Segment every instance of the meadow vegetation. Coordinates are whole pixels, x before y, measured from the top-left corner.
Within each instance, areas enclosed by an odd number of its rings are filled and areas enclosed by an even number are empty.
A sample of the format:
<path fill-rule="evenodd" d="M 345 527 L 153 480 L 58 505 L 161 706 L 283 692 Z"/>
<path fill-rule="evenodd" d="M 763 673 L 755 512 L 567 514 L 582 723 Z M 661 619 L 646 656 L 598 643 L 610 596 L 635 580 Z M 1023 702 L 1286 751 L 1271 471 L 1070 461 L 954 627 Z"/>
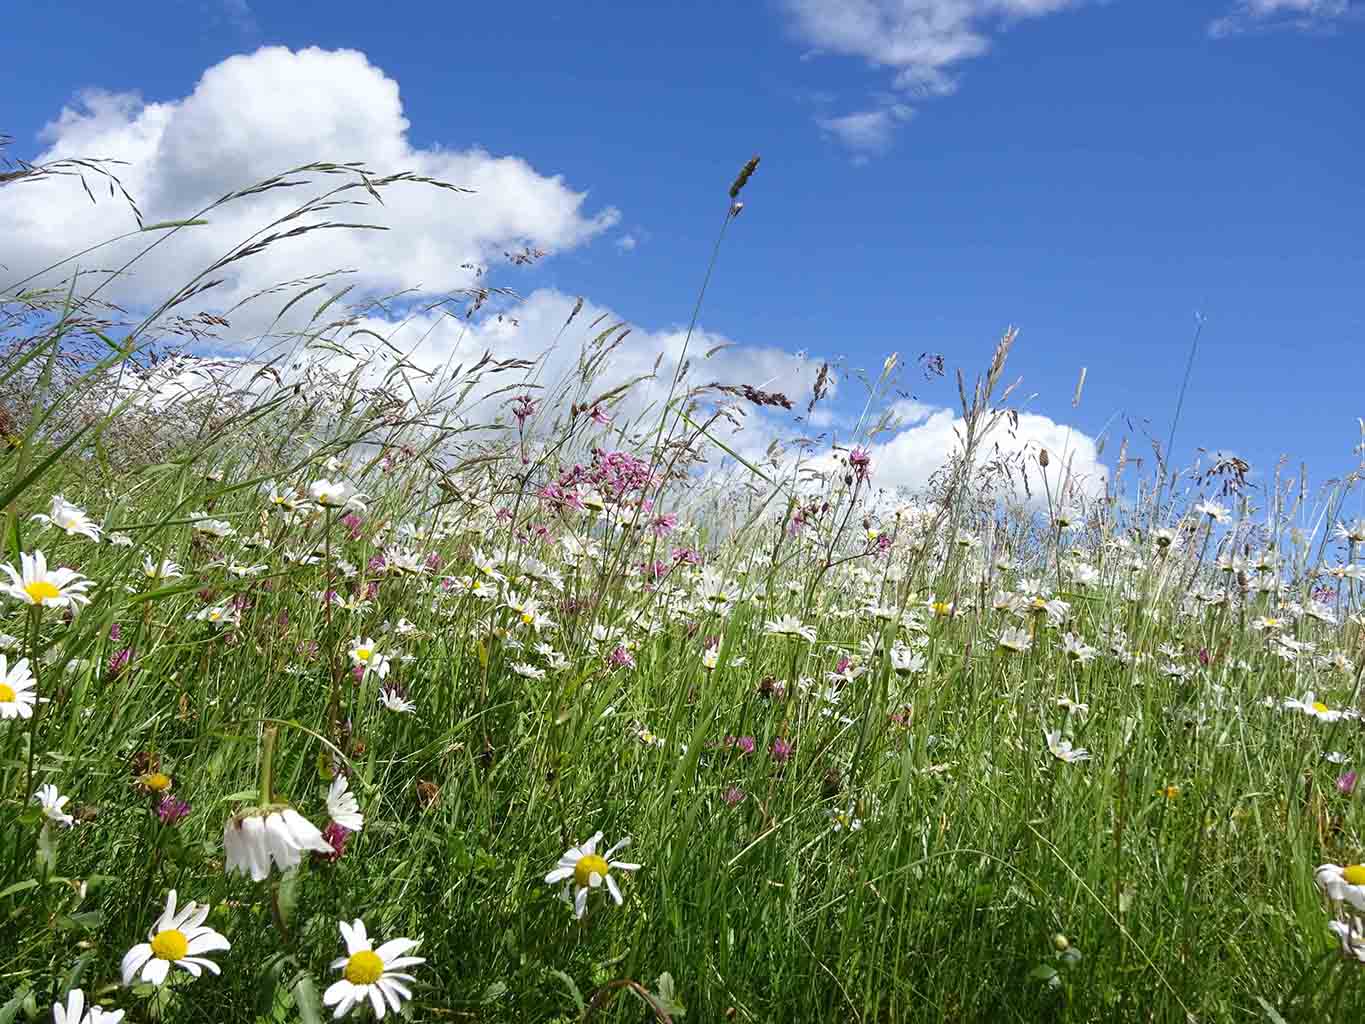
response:
<path fill-rule="evenodd" d="M 355 327 L 361 314 L 434 308 L 412 296 L 345 304 L 320 276 L 256 299 L 280 308 L 268 345 L 232 355 L 233 311 L 212 309 L 213 282 L 291 234 L 339 227 L 337 207 L 397 188 L 432 188 L 432 202 L 478 202 L 407 175 L 377 176 L 356 165 L 313 164 L 223 198 L 240 203 L 266 190 L 323 188 L 145 311 L 106 302 L 107 276 L 7 283 L 0 295 L 0 525 L 0 1021 L 317 1021 L 338 1014 L 434 1021 L 1283 1021 L 1361 1019 L 1365 1002 L 1365 846 L 1360 794 L 1362 617 L 1355 475 L 1312 489 L 1305 472 L 1252 475 L 1234 458 L 1180 468 L 1160 445 L 1138 460 L 1125 440 L 1106 479 L 1077 479 L 1064 449 L 1002 456 L 994 441 L 1012 429 L 1011 331 L 984 350 L 981 374 L 894 354 L 865 376 L 831 364 L 811 394 L 785 395 L 750 382 L 711 379 L 701 350 L 661 377 L 621 381 L 611 369 L 629 326 L 568 318 L 558 343 L 578 353 L 566 375 L 496 352 L 432 369 L 394 339 Z M 906 381 L 944 373 L 961 407 L 958 446 L 922 494 L 881 488 L 875 444 Z M 837 446 L 797 437 L 750 456 L 727 425 L 841 403 L 865 389 Z M 15 169 L 2 188 L 61 173 L 97 186 L 114 172 L 94 165 Z M 488 315 L 499 293 L 491 285 L 440 300 L 452 318 Z M 723 239 L 736 223 L 753 162 L 725 196 Z M 193 220 L 140 228 L 149 245 L 195 229 Z"/>

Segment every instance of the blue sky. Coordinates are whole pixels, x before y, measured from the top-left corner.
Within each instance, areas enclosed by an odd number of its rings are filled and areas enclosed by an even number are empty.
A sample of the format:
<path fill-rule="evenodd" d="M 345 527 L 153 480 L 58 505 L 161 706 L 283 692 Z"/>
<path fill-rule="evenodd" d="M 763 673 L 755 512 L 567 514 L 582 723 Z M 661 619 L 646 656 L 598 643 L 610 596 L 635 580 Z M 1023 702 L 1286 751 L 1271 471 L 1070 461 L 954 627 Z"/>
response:
<path fill-rule="evenodd" d="M 1365 23 L 1358 0 L 1108 0 L 768 0 L 747 4 L 521 3 L 505 7 L 421 3 L 367 4 L 192 2 L 24 5 L 6 15 L 11 88 L 0 127 L 17 138 L 16 155 L 34 158 L 49 145 L 38 134 L 83 89 L 140 94 L 147 102 L 184 99 L 209 67 L 264 45 L 356 49 L 398 85 L 410 146 L 515 155 L 586 196 L 585 211 L 619 210 L 611 225 L 583 231 L 537 267 L 504 283 L 584 295 L 655 331 L 685 322 L 736 168 L 754 151 L 764 157 L 704 308 L 705 327 L 743 345 L 773 346 L 877 367 L 887 352 L 942 351 L 950 367 L 979 368 L 1005 324 L 1022 328 L 1011 364 L 1035 412 L 1094 436 L 1109 425 L 1109 461 L 1130 418 L 1165 439 L 1197 311 L 1208 317 L 1176 448 L 1187 459 L 1196 445 L 1237 451 L 1267 475 L 1280 454 L 1307 461 L 1317 482 L 1354 467 L 1365 316 L 1365 81 Z M 953 391 L 943 382 L 916 390 L 927 403 L 948 405 Z M 1069 405 L 1080 366 L 1090 371 L 1081 408 Z"/>

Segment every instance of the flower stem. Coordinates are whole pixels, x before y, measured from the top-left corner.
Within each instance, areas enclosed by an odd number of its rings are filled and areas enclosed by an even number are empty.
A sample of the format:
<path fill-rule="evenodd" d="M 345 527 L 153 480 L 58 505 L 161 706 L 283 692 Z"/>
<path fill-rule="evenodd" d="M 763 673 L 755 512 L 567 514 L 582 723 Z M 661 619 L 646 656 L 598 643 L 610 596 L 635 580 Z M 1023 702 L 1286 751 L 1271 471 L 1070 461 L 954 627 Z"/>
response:
<path fill-rule="evenodd" d="M 263 728 L 261 747 L 259 771 L 259 790 L 258 797 L 260 807 L 266 807 L 272 802 L 273 776 L 273 759 L 277 734 L 277 726 L 270 725 Z"/>

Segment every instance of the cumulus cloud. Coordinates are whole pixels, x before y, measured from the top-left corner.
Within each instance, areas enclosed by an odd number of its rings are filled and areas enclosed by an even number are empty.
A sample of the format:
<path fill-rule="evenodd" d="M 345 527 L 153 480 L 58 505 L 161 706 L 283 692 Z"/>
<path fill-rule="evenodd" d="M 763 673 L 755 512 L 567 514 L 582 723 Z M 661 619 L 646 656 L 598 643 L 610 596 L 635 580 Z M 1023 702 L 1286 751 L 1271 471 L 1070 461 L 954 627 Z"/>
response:
<path fill-rule="evenodd" d="M 994 35 L 1019 20 L 1046 16 L 1086 2 L 1081 0 L 807 0 L 783 0 L 796 36 L 821 51 L 860 58 L 893 72 L 892 84 L 902 97 L 942 96 L 955 91 L 957 65 L 988 52 Z M 881 99 L 875 108 L 838 117 L 816 119 L 855 152 L 865 155 L 885 148 L 895 122 L 907 120 L 909 108 L 902 98 Z"/>
<path fill-rule="evenodd" d="M 1222 38 L 1247 32 L 1279 30 L 1312 31 L 1325 30 L 1363 12 L 1362 8 L 1350 0 L 1237 0 L 1230 12 L 1210 22 L 1208 32 L 1213 38 Z"/>
<path fill-rule="evenodd" d="M 1017 497 L 1024 501 L 1031 492 L 1034 503 L 1045 502 L 1048 488 L 1054 496 L 1061 494 L 1065 483 L 1066 493 L 1074 498 L 1092 498 L 1103 494 L 1109 471 L 1101 461 L 1097 441 L 1079 430 L 1036 413 L 1019 413 L 1017 427 L 1003 416 L 986 436 L 978 454 L 978 466 L 997 457 L 1027 456 L 1016 463 Z M 874 485 L 887 491 L 902 487 L 913 493 L 923 490 L 933 476 L 961 449 L 962 419 L 952 409 L 907 400 L 894 409 L 906 425 L 870 448 Z M 1046 470 L 1039 467 L 1036 456 L 1045 447 L 1051 456 Z M 1028 474 L 1028 488 L 1022 486 L 1020 470 Z"/>
<path fill-rule="evenodd" d="M 382 196 L 385 204 L 329 210 L 330 218 L 385 225 L 386 231 L 321 231 L 275 244 L 258 256 L 225 267 L 224 283 L 211 294 L 221 309 L 261 288 L 314 271 L 353 267 L 348 282 L 375 294 L 411 287 L 430 294 L 466 288 L 475 280 L 474 266 L 526 247 L 554 252 L 582 245 L 617 222 L 614 208 L 588 209 L 587 194 L 513 156 L 497 156 L 480 149 L 412 145 L 397 83 L 357 51 L 266 47 L 248 55 L 233 56 L 208 69 L 187 97 L 151 102 L 129 93 L 86 92 L 57 116 L 42 133 L 46 148 L 37 161 L 95 157 L 125 161 L 115 169 L 148 223 L 185 218 L 233 190 L 313 161 L 360 162 L 380 174 L 406 171 L 473 190 L 458 194 L 411 182 L 394 185 Z M 52 178 L 0 191 L 0 236 L 20 243 L 7 245 L 0 288 L 64 257 L 137 227 L 128 206 L 107 198 L 94 204 L 70 179 Z M 180 231 L 105 294 L 125 303 L 155 303 L 195 271 L 232 250 L 262 225 L 296 207 L 306 196 L 298 189 L 279 189 L 217 208 L 206 225 Z M 115 267 L 154 238 L 147 234 L 82 259 L 81 269 Z M 342 183 L 337 177 L 319 176 L 321 188 Z"/>

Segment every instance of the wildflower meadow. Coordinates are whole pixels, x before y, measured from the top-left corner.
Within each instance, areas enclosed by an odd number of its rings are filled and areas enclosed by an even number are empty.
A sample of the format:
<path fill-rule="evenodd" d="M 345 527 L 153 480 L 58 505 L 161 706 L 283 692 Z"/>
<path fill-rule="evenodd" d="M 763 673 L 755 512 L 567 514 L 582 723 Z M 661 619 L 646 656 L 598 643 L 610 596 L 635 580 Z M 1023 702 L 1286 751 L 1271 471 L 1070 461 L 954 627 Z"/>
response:
<path fill-rule="evenodd" d="M 414 361 L 408 341 L 357 324 L 380 304 L 400 321 L 409 298 L 348 295 L 298 270 L 265 296 L 280 325 L 248 358 L 218 349 L 235 316 L 212 306 L 213 283 L 236 262 L 276 258 L 298 232 L 360 231 L 349 204 L 382 222 L 385 194 L 418 188 L 434 203 L 477 202 L 439 181 L 321 162 L 248 184 L 182 221 L 139 226 L 149 248 L 268 192 L 298 201 L 212 265 L 168 282 L 160 307 L 116 308 L 80 270 L 100 254 L 73 254 L 65 288 L 6 279 L 0 297 L 0 1023 L 420 1021 L 1344 1021 L 1365 1019 L 1365 816 L 1361 809 L 1363 612 L 1358 473 L 1319 486 L 1284 466 L 1253 488 L 1236 457 L 1182 464 L 1138 438 L 1111 442 L 1104 480 L 1074 474 L 1068 449 L 1000 453 L 1023 399 L 1008 363 L 1026 333 L 982 339 L 970 365 L 902 352 L 864 371 L 828 363 L 804 395 L 715 376 L 703 347 L 621 381 L 609 372 L 632 346 L 628 324 L 570 315 L 558 334 L 568 370 L 497 352 L 434 367 Z M 882 486 L 874 444 L 910 385 L 950 390 L 962 425 L 930 486 L 915 494 Z M 768 182 L 757 157 L 715 188 L 718 236 L 711 266 L 679 269 L 682 301 L 703 308 L 706 286 L 743 244 L 743 209 Z M 19 169 L 0 188 L 59 173 L 121 203 L 114 170 L 94 163 Z M 861 407 L 854 431 L 816 444 L 801 420 L 834 400 Z M 744 453 L 733 430 L 760 413 L 790 429 L 762 458 Z M 492 279 L 443 304 L 454 319 L 497 315 Z"/>

